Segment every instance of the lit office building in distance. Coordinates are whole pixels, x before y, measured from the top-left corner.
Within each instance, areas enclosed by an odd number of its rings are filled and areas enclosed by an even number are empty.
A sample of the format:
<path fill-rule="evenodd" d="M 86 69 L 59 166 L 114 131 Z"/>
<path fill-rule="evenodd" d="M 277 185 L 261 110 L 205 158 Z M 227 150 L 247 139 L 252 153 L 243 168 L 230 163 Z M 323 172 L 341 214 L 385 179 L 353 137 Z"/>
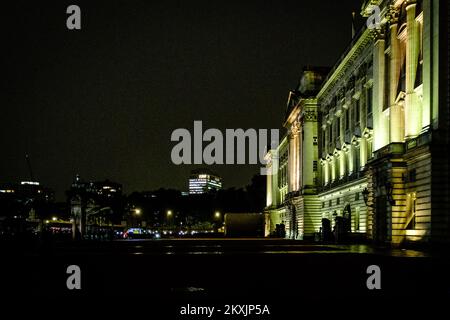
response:
<path fill-rule="evenodd" d="M 189 195 L 196 194 L 203 194 L 213 192 L 222 189 L 222 179 L 216 174 L 207 169 L 200 169 L 196 170 L 193 170 L 189 179 Z"/>

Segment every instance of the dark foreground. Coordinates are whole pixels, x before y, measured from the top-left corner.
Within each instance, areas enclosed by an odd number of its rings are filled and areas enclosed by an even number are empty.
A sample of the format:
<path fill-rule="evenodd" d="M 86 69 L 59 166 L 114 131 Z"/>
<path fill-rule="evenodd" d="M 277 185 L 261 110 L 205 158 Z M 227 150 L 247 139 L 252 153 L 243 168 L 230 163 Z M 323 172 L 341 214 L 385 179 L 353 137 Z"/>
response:
<path fill-rule="evenodd" d="M 427 297 L 431 296 L 450 297 L 450 262 L 444 252 L 425 253 L 420 251 L 379 249 L 363 246 L 318 245 L 286 240 L 250 239 L 176 239 L 172 240 L 131 240 L 91 243 L 56 243 L 31 250 L 3 246 L 1 261 L 1 275 L 2 291 L 11 296 L 64 296 L 101 297 L 110 296 L 134 296 L 155 301 L 197 304 L 216 303 L 275 304 L 273 308 L 286 308 L 282 301 L 304 301 L 308 299 L 384 298 Z M 78 265 L 81 270 L 81 290 L 68 290 L 66 284 L 67 276 L 66 270 L 69 265 Z M 366 283 L 368 277 L 367 268 L 371 265 L 378 265 L 381 271 L 381 290 L 368 290 Z M 290 307 L 296 308 L 291 302 Z"/>

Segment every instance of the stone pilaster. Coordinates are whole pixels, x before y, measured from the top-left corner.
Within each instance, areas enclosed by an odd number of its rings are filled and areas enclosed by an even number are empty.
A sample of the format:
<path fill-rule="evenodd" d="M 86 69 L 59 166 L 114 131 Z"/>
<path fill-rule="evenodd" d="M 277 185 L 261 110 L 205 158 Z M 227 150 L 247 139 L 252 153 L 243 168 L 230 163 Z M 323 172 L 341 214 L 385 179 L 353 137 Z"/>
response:
<path fill-rule="evenodd" d="M 399 83 L 401 64 L 401 59 L 400 44 L 397 38 L 398 26 L 398 20 L 399 12 L 398 8 L 391 6 L 389 10 L 388 17 L 390 25 L 390 59 L 389 64 L 390 68 L 390 88 L 386 88 L 389 92 L 390 118 L 390 142 L 403 142 L 404 138 L 404 115 L 401 104 L 396 103 L 398 83 Z"/>
<path fill-rule="evenodd" d="M 289 138 L 289 155 L 290 159 L 289 164 L 289 179 L 290 191 L 298 191 L 299 173 L 299 145 L 298 147 L 299 141 L 299 121 L 294 121 L 291 126 L 291 132 Z"/>
<path fill-rule="evenodd" d="M 385 44 L 384 35 L 381 30 L 374 30 L 373 33 L 374 40 L 373 59 L 373 69 L 374 80 L 373 91 L 373 108 L 374 140 L 374 150 L 377 150 L 388 144 L 389 136 L 388 132 L 389 128 L 388 120 L 386 116 L 383 112 L 384 102 L 384 92 L 385 86 L 384 82 L 385 72 Z"/>
<path fill-rule="evenodd" d="M 405 135 L 408 137 L 415 137 L 420 133 L 422 126 L 422 122 L 421 107 L 417 95 L 414 91 L 415 87 L 415 81 L 417 72 L 419 52 L 419 32 L 418 25 L 415 19 L 416 13 L 416 1 L 408 0 L 406 9 L 407 11 L 407 32 L 406 55 L 406 76 L 405 121 L 406 126 Z"/>

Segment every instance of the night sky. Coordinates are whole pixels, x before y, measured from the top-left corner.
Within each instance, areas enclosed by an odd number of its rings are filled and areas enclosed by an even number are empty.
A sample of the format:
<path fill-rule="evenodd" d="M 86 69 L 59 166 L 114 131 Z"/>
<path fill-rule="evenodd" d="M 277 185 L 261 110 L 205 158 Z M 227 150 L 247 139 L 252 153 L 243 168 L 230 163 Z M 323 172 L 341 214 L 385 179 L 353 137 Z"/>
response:
<path fill-rule="evenodd" d="M 123 184 L 125 193 L 167 187 L 187 190 L 187 177 L 194 166 L 171 164 L 170 153 L 175 144 L 169 140 L 175 128 L 188 128 L 192 133 L 194 120 L 202 120 L 204 128 L 280 128 L 283 119 L 288 92 L 296 87 L 303 65 L 333 66 L 351 40 L 351 11 L 359 12 L 361 0 L 329 1 L 280 0 L 262 1 L 206 1 L 35 1 L 17 1 L 13 4 L 2 4 L 3 63 L 1 105 L 2 112 L 0 130 L 1 138 L 0 183 L 30 179 L 24 154 L 30 154 L 35 179 L 54 189 L 59 200 L 64 200 L 64 194 L 77 172 L 86 180 L 109 179 Z M 225 187 L 247 185 L 261 165 L 223 165 L 210 168 L 223 176 Z M 80 5 L 82 13 L 82 31 L 71 31 L 66 28 L 66 7 L 71 4 Z"/>

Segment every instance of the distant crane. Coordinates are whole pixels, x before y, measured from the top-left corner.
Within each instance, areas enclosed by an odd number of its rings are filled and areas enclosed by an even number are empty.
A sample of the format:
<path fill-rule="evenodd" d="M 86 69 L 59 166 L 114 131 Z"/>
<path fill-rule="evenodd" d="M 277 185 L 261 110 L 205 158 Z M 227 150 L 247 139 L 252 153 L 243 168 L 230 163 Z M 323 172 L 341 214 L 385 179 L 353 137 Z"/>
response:
<path fill-rule="evenodd" d="M 29 171 L 30 177 L 30 181 L 34 181 L 34 177 L 31 164 L 30 158 L 28 154 L 25 155 Z"/>

